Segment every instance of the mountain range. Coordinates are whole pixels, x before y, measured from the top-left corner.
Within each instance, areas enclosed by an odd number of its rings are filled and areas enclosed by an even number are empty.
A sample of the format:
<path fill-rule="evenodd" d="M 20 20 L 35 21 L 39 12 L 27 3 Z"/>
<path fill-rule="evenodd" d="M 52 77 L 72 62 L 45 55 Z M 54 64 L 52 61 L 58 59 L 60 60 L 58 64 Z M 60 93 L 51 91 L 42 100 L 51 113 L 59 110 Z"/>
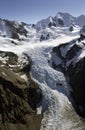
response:
<path fill-rule="evenodd" d="M 81 130 L 85 130 L 85 120 L 84 122 L 85 116 L 85 81 L 85 14 L 78 17 L 75 17 L 67 13 L 58 12 L 56 16 L 53 17 L 51 16 L 38 22 L 35 24 L 27 24 L 23 22 L 13 21 L 8 20 L 4 19 L 0 19 L 0 130 L 12 130 L 10 129 L 16 130 L 20 129 L 21 130 Z"/>
<path fill-rule="evenodd" d="M 0 35 L 4 37 L 8 37 L 16 39 L 22 39 L 27 37 L 28 38 L 32 38 L 30 37 L 34 38 L 34 34 L 38 39 L 43 32 L 45 36 L 48 33 L 53 34 L 51 35 L 55 35 L 52 33 L 53 28 L 54 30 L 54 31 L 59 27 L 66 27 L 70 28 L 72 26 L 74 28 L 76 28 L 84 26 L 85 22 L 85 15 L 81 15 L 78 17 L 74 17 L 71 15 L 67 13 L 63 13 L 59 12 L 58 14 L 57 12 L 57 15 L 53 17 L 51 16 L 38 22 L 36 23 L 38 24 L 27 24 L 23 22 L 13 21 L 6 20 L 4 19 L 0 19 Z"/>

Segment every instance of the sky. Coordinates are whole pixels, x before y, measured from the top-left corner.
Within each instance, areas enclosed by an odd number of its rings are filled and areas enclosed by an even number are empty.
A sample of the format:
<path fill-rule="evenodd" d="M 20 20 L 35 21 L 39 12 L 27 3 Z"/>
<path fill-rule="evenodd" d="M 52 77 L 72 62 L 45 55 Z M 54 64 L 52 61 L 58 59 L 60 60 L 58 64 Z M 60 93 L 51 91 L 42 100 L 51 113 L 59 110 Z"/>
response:
<path fill-rule="evenodd" d="M 5 18 L 5 19 L 21 21 L 28 23 L 34 23 L 34 24 L 38 22 L 40 20 L 46 18 L 50 16 L 54 16 L 59 12 L 67 12 L 73 15 L 74 16 L 78 16 L 82 14 L 85 14 L 85 0 L 0 0 L 0 18 Z"/>

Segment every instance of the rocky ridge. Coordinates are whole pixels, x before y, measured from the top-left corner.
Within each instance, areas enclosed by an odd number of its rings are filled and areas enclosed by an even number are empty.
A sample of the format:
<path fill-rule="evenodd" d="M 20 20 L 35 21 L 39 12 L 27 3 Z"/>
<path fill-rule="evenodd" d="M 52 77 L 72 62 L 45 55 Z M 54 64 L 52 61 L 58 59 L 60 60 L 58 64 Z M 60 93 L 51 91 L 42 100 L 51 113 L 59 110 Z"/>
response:
<path fill-rule="evenodd" d="M 82 15 L 78 17 L 74 17 L 68 13 L 66 13 L 58 12 L 56 16 L 53 17 L 51 16 L 38 22 L 35 24 L 27 24 L 23 22 L 13 21 L 8 20 L 4 19 L 0 19 L 0 36 L 8 38 L 11 38 L 16 40 L 16 39 L 20 41 L 27 40 L 29 40 L 33 38 L 33 39 L 37 38 L 35 39 L 39 41 L 45 40 L 48 40 L 52 38 L 52 39 L 56 38 L 59 34 L 60 33 L 64 31 L 64 32 L 66 31 L 70 32 L 78 28 L 80 28 L 84 26 L 85 22 L 85 16 L 83 15 Z M 61 28 L 63 29 L 59 32 L 58 33 L 59 28 Z M 64 30 L 63 28 L 64 26 Z"/>
<path fill-rule="evenodd" d="M 85 93 L 84 95 L 85 91 L 85 70 L 84 72 L 85 68 L 85 52 L 84 54 L 85 48 L 85 39 L 84 35 L 80 35 L 80 38 L 74 40 L 68 43 L 62 44 L 57 47 L 55 47 L 53 48 L 52 57 L 52 64 L 53 68 L 56 68 L 54 69 L 59 70 L 63 72 L 67 78 L 67 80 L 71 87 L 71 95 L 74 100 L 75 104 L 75 107 L 78 113 L 79 114 L 84 117 L 85 117 Z"/>
<path fill-rule="evenodd" d="M 31 78 L 30 74 L 31 62 L 29 58 L 29 57 L 24 54 L 23 53 L 21 57 L 19 57 L 15 54 L 12 52 L 8 52 L 0 51 L 0 105 L 0 129 L 3 130 L 5 129 L 8 130 L 14 129 L 19 130 L 17 129 L 26 130 L 36 130 L 40 129 L 40 124 L 42 117 L 41 115 L 37 115 L 37 108 L 40 103 L 42 98 L 42 94 L 40 89 L 37 83 L 34 82 Z"/>

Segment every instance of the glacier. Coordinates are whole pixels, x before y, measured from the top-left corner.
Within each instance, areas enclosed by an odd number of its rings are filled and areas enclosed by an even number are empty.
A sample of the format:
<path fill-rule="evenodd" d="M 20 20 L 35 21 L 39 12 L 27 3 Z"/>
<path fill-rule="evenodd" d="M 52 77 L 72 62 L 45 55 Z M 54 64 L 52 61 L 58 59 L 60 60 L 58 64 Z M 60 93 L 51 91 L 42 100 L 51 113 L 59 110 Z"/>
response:
<path fill-rule="evenodd" d="M 7 33 L 8 33 L 8 37 L 4 37 L 0 36 L 0 50 L 3 51 L 10 51 L 16 53 L 20 58 L 23 52 L 24 53 L 31 57 L 32 62 L 31 73 L 31 75 L 32 79 L 38 83 L 42 91 L 43 95 L 42 104 L 37 109 L 37 114 L 42 113 L 43 113 L 43 117 L 40 130 L 85 130 L 85 128 L 84 121 L 76 113 L 71 101 L 72 101 L 70 94 L 70 87 L 66 80 L 66 79 L 63 73 L 59 71 L 54 70 L 51 65 L 50 61 L 51 57 L 52 48 L 59 45 L 63 43 L 63 44 L 72 40 L 79 38 L 79 33 L 80 27 L 76 25 L 74 31 L 70 32 L 67 26 L 68 22 L 70 25 L 69 16 L 72 21 L 73 19 L 76 24 L 78 20 L 81 24 L 82 22 L 79 18 L 75 18 L 66 13 L 63 17 L 62 15 L 64 14 L 58 13 L 58 14 L 55 18 L 49 17 L 48 19 L 38 22 L 34 28 L 31 26 L 26 25 L 25 28 L 28 32 L 27 37 L 25 37 L 19 34 L 19 38 L 24 38 L 24 40 L 20 41 L 10 38 L 11 33 L 10 33 L 8 28 L 6 26 L 6 30 L 5 32 L 4 26 L 0 27 L 2 31 L 1 31 L 3 35 Z M 67 18 L 67 22 L 64 22 L 66 26 L 62 27 L 54 27 L 48 28 L 47 25 L 49 21 L 53 23 L 58 18 L 64 19 Z M 41 35 L 43 32 L 46 36 L 49 32 L 50 34 L 50 38 L 49 40 L 40 42 L 39 39 Z M 85 56 L 85 53 L 82 53 L 79 58 Z M 20 23 L 15 22 L 17 27 L 19 23 L 21 24 L 21 22 L 18 22 Z M 25 74 L 21 77 L 26 79 L 26 78 Z M 63 55 L 65 55 L 65 50 L 63 50 Z M 12 41 L 13 40 L 16 44 L 16 45 L 10 41 Z M 3 59 L 4 63 L 6 59 Z M 60 62 L 59 60 L 58 58 L 58 62 Z"/>

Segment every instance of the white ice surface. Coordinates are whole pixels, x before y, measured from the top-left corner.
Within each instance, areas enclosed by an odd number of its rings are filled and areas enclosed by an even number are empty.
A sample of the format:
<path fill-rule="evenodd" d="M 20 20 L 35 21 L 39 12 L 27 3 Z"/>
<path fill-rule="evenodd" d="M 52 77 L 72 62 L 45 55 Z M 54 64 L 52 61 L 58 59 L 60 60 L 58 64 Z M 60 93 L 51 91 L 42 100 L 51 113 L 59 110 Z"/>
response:
<path fill-rule="evenodd" d="M 12 45 L 9 39 L 0 38 L 0 50 L 5 51 L 10 51 L 14 52 L 20 56 L 24 52 L 30 56 L 32 60 L 32 64 L 31 71 L 32 77 L 39 85 L 42 91 L 43 95 L 42 106 L 41 106 L 43 113 L 44 111 L 44 116 L 41 123 L 41 129 L 39 130 L 81 130 L 82 126 L 83 127 L 80 119 L 75 112 L 73 108 L 71 103 L 68 98 L 69 98 L 69 85 L 68 85 L 64 76 L 63 73 L 60 72 L 53 69 L 48 62 L 50 55 L 51 52 L 53 47 L 65 42 L 68 42 L 77 37 L 79 36 L 77 35 L 64 35 L 64 34 L 54 40 L 45 41 L 43 42 L 39 42 L 35 43 L 34 40 L 34 39 L 29 42 L 23 41 L 18 42 L 18 45 Z M 39 111 L 38 111 L 39 113 L 41 112 Z M 36 42 L 36 39 L 35 40 Z"/>

